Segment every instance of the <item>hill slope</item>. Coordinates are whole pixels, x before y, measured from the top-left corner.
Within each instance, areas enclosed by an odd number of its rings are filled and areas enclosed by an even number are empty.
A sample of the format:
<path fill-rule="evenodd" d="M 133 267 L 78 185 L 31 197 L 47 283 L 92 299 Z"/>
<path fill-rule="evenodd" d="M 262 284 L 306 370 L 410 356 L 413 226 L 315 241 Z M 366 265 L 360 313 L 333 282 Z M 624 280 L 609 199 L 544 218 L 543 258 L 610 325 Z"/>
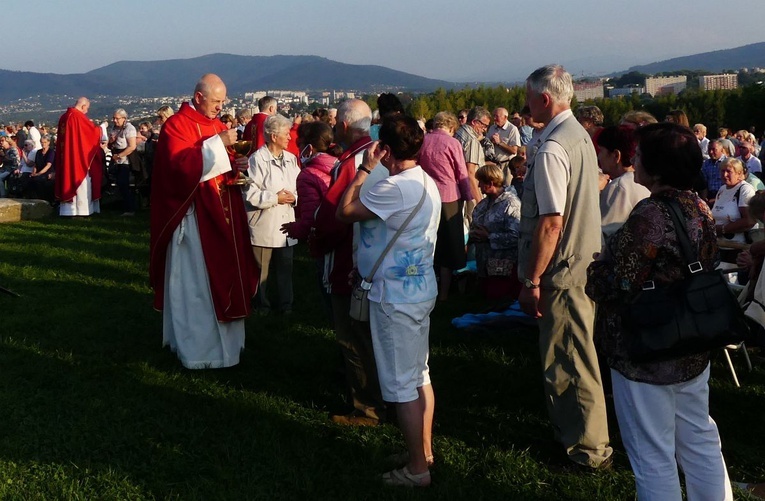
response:
<path fill-rule="evenodd" d="M 743 67 L 765 67 L 765 41 L 735 48 L 715 51 L 669 59 L 644 65 L 632 66 L 626 71 L 636 71 L 651 74 L 681 70 L 706 70 L 714 72 L 725 70 L 737 70 Z"/>
<path fill-rule="evenodd" d="M 384 89 L 395 89 L 415 91 L 430 91 L 440 87 L 451 87 L 456 84 L 440 80 L 430 79 L 380 66 L 346 64 L 315 56 L 243 56 L 227 54 L 211 54 L 195 58 L 158 61 L 121 61 L 81 74 L 62 75 L 0 70 L 0 99 L 18 99 L 40 94 L 153 96 L 190 94 L 196 81 L 204 73 L 217 73 L 227 84 L 230 95 L 248 91 L 274 89 L 315 90 L 345 89 L 366 92 Z"/>

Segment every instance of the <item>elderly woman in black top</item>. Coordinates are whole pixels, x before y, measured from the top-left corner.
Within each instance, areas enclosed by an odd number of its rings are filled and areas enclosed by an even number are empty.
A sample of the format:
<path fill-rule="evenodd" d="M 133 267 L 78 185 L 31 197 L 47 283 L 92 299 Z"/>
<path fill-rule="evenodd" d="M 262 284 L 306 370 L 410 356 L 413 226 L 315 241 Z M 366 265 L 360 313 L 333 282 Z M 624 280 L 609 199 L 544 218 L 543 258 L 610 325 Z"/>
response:
<path fill-rule="evenodd" d="M 635 180 L 650 190 L 651 195 L 637 204 L 625 223 L 608 241 L 602 254 L 589 266 L 587 292 L 598 305 L 596 324 L 596 341 L 607 357 L 613 380 L 614 403 L 623 441 L 635 474 L 638 500 L 680 501 L 682 497 L 677 465 L 684 471 L 688 499 L 732 499 L 731 488 L 720 447 L 720 439 L 716 425 L 709 415 L 709 353 L 689 355 L 666 361 L 637 363 L 627 355 L 628 336 L 621 327 L 620 309 L 649 279 L 661 284 L 682 280 L 685 266 L 667 202 L 676 201 L 686 223 L 690 241 L 705 269 L 713 269 L 719 259 L 713 218 L 706 203 L 691 190 L 691 184 L 702 163 L 702 155 L 696 139 L 687 127 L 663 122 L 637 129 L 638 144 L 634 159 Z"/>

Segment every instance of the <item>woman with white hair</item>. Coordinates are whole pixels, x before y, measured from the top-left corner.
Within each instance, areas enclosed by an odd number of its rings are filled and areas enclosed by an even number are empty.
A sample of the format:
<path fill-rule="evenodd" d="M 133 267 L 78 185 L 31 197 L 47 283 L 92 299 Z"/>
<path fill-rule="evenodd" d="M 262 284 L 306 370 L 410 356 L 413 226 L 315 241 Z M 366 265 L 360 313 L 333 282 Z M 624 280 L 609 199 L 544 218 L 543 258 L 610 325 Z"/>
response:
<path fill-rule="evenodd" d="M 297 200 L 297 177 L 300 171 L 296 157 L 287 150 L 290 139 L 291 121 L 277 113 L 267 118 L 264 123 L 265 144 L 250 156 L 248 163 L 248 174 L 251 182 L 245 193 L 246 206 L 254 255 L 260 270 L 259 286 L 256 298 L 258 313 L 262 315 L 270 313 L 271 305 L 268 296 L 268 279 L 272 270 L 275 276 L 278 292 L 278 310 L 285 315 L 291 313 L 293 300 L 292 277 L 293 247 L 298 241 L 281 232 L 282 225 L 296 221 L 294 207 Z"/>

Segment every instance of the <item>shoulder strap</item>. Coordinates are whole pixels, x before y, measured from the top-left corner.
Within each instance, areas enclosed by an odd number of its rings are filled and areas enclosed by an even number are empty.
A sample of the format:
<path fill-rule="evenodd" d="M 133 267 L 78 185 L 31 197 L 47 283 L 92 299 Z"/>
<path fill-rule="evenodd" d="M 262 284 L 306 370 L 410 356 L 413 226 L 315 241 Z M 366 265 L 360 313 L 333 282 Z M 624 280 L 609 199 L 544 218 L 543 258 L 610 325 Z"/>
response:
<path fill-rule="evenodd" d="M 688 237 L 687 227 L 683 218 L 678 204 L 676 200 L 668 200 L 667 204 L 669 208 L 669 212 L 674 224 L 676 232 L 683 256 L 689 269 L 693 268 L 700 271 L 700 264 L 696 255 L 692 250 L 690 241 Z"/>
<path fill-rule="evenodd" d="M 368 275 L 364 280 L 370 284 L 377 270 L 381 264 L 384 258 L 390 250 L 398 238 L 411 221 L 416 214 L 420 209 L 424 203 L 427 193 L 427 178 L 423 169 L 423 193 L 418 203 L 407 218 L 394 235 L 381 254 Z"/>
<path fill-rule="evenodd" d="M 740 194 L 742 187 L 743 189 L 743 183 L 738 189 L 734 195 L 733 197 L 736 202 L 737 207 L 740 201 Z"/>

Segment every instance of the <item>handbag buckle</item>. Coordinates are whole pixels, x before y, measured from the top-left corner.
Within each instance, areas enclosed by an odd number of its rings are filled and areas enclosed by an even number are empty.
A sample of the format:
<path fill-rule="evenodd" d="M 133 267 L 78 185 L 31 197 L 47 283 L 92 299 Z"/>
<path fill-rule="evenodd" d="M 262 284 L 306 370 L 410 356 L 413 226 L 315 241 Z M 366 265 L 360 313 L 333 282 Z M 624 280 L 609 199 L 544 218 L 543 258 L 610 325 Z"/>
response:
<path fill-rule="evenodd" d="M 688 264 L 688 268 L 691 274 L 703 271 L 703 267 L 701 263 L 697 260 L 696 262 Z"/>
<path fill-rule="evenodd" d="M 644 282 L 642 286 L 642 290 L 646 291 L 649 290 L 653 290 L 657 287 L 655 287 L 655 283 L 653 280 L 649 280 L 649 281 Z"/>

